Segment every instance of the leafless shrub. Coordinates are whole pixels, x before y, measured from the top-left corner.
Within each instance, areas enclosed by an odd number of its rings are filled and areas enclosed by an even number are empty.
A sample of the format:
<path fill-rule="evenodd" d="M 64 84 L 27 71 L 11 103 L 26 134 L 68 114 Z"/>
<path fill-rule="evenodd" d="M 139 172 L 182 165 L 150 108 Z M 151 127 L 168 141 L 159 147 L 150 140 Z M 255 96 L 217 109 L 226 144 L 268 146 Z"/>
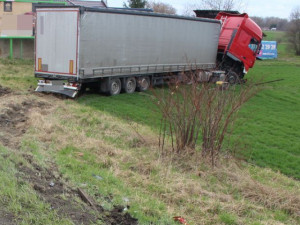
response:
<path fill-rule="evenodd" d="M 172 153 L 181 154 L 193 154 L 202 146 L 202 157 L 210 159 L 212 166 L 214 166 L 223 144 L 225 136 L 230 134 L 234 123 L 238 112 L 242 105 L 246 102 L 257 92 L 257 88 L 252 85 L 221 86 L 211 83 L 205 82 L 199 83 L 198 71 L 182 75 L 182 79 L 173 80 L 168 83 L 168 88 L 154 90 L 155 102 L 162 114 L 162 119 L 159 142 L 159 146 L 164 153 L 168 153 L 164 147 L 166 138 L 169 138 L 172 144 Z"/>
<path fill-rule="evenodd" d="M 188 77 L 187 75 L 183 75 L 183 80 L 173 80 L 168 84 L 168 88 L 155 91 L 153 91 L 155 97 L 155 102 L 162 114 L 162 121 L 161 125 L 160 134 L 159 145 L 163 150 L 166 137 L 170 135 L 172 146 L 172 151 L 175 153 L 179 153 L 190 149 L 194 149 L 199 135 L 200 127 L 200 123 L 197 110 L 197 105 L 198 101 L 194 101 L 197 96 L 201 96 L 203 94 L 203 90 L 198 88 L 197 83 L 194 79 L 194 76 Z M 187 83 L 186 82 L 190 81 L 192 85 L 186 85 L 181 82 Z"/>
<path fill-rule="evenodd" d="M 243 104 L 249 100 L 256 92 L 257 89 L 252 86 L 246 86 L 233 86 L 225 90 L 221 88 L 215 87 L 207 90 L 203 96 L 202 103 L 198 109 L 201 124 L 202 146 L 202 155 L 205 157 L 209 156 L 213 167 L 215 164 L 215 160 L 219 153 L 220 153 L 225 136 L 230 134 L 233 131 L 228 129 L 233 127 L 233 125 L 236 119 L 237 113 Z"/>

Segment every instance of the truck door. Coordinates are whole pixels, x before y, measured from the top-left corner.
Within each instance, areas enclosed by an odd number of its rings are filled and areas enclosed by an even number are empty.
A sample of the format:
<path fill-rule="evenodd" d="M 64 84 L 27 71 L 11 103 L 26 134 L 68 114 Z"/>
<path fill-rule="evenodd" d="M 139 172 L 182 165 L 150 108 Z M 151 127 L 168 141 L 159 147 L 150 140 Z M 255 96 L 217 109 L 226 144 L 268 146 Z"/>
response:
<path fill-rule="evenodd" d="M 78 46 L 78 34 L 79 8 L 73 8 L 64 9 L 60 8 L 39 8 L 37 10 L 36 33 L 36 38 L 35 47 L 36 51 L 35 60 L 35 71 L 40 73 L 55 74 L 60 74 L 68 76 L 72 76 L 77 75 L 78 67 L 77 68 Z"/>
<path fill-rule="evenodd" d="M 256 56 L 256 52 L 259 46 L 259 42 L 245 31 L 241 30 L 237 36 L 232 44 L 231 48 L 229 50 L 230 53 L 234 55 L 240 60 L 242 61 L 246 69 L 247 70 L 253 66 L 255 62 Z"/>

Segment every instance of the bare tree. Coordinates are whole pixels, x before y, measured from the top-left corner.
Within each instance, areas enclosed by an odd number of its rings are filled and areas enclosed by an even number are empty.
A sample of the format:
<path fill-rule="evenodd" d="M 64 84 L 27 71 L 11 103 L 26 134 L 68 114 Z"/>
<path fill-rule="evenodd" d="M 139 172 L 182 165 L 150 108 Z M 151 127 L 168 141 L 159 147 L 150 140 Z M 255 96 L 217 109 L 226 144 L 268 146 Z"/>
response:
<path fill-rule="evenodd" d="M 244 5 L 244 1 L 242 0 L 201 0 L 200 2 L 200 6 L 204 9 L 221 10 L 227 10 L 225 11 L 232 10 L 241 10 Z"/>
<path fill-rule="evenodd" d="M 160 2 L 152 1 L 148 2 L 147 1 L 146 8 L 152 8 L 154 12 L 161 13 L 170 14 L 174 14 L 172 15 L 176 14 L 176 10 L 172 5 Z"/>
<path fill-rule="evenodd" d="M 295 50 L 296 55 L 300 56 L 300 6 L 298 7 L 296 7 L 292 12 L 290 16 L 290 23 L 289 27 L 287 31 L 288 40 L 291 48 Z"/>
<path fill-rule="evenodd" d="M 256 24 L 262 28 L 266 27 L 264 18 L 255 16 L 251 17 L 251 18 Z"/>
<path fill-rule="evenodd" d="M 198 9 L 200 7 L 196 5 L 198 4 L 193 4 L 187 3 L 189 4 L 185 4 L 182 14 L 182 15 L 191 17 L 195 17 L 196 16 L 194 12 L 194 10 Z"/>
<path fill-rule="evenodd" d="M 194 15 L 193 14 L 193 10 L 199 9 L 208 10 L 220 10 L 229 11 L 231 10 L 244 11 L 245 7 L 245 3 L 244 0 L 199 0 L 194 4 L 190 4 L 186 5 L 184 11 L 183 15 L 190 16 Z"/>
<path fill-rule="evenodd" d="M 288 26 L 288 21 L 289 20 L 276 17 L 268 17 L 262 18 L 264 17 L 258 17 L 254 16 L 250 18 L 256 22 L 262 29 L 271 29 L 272 27 L 276 27 L 278 31 L 279 30 L 286 31 Z"/>
<path fill-rule="evenodd" d="M 128 4 L 128 6 L 125 2 L 123 3 L 124 7 L 129 8 L 145 8 L 145 6 L 147 2 L 146 0 L 127 0 Z"/>

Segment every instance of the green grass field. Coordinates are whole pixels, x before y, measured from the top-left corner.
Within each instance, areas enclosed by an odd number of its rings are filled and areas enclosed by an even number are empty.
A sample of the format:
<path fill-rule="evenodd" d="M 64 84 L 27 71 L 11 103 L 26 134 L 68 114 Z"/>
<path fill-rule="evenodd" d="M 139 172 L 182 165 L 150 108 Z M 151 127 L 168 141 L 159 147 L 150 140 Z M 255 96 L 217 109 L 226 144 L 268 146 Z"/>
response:
<path fill-rule="evenodd" d="M 286 42 L 287 40 L 286 33 L 283 31 L 264 31 L 264 35 L 265 33 L 266 35 L 267 36 L 262 39 L 268 41 L 273 41 Z"/>
<path fill-rule="evenodd" d="M 265 167 L 270 167 L 275 170 L 279 170 L 288 175 L 300 179 L 300 134 L 299 130 L 300 124 L 300 103 L 299 105 L 300 90 L 298 84 L 300 84 L 300 67 L 292 63 L 277 61 L 258 62 L 255 68 L 249 74 L 263 75 L 266 80 L 274 80 L 283 78 L 285 80 L 266 85 L 262 91 L 245 105 L 241 112 L 241 116 L 244 122 L 238 126 L 235 132 L 243 134 L 243 142 L 247 145 L 246 154 L 252 162 Z"/>

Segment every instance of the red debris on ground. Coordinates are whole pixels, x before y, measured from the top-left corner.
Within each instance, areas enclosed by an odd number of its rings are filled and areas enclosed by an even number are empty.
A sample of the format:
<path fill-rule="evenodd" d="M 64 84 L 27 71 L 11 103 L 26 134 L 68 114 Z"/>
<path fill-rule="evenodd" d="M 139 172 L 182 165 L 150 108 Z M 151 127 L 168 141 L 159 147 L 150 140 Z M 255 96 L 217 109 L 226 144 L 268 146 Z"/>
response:
<path fill-rule="evenodd" d="M 187 225 L 188 225 L 186 220 L 182 217 L 178 216 L 174 216 L 176 217 L 173 217 L 174 221 L 177 221 L 182 224 Z"/>

